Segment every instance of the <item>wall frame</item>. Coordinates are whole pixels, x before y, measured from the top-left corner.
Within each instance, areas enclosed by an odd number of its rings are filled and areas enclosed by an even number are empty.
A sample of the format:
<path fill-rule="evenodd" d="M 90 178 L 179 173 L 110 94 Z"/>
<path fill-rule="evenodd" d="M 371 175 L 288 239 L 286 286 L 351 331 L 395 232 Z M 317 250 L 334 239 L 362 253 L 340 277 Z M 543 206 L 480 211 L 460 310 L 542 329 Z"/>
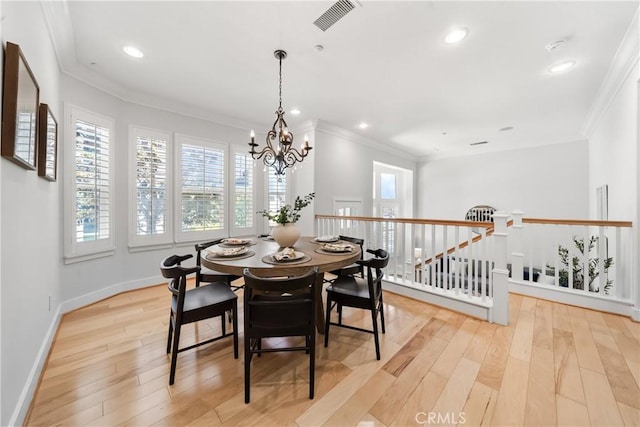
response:
<path fill-rule="evenodd" d="M 37 128 L 39 101 L 39 86 L 19 46 L 7 41 L 5 52 L 4 64 L 3 99 L 1 147 L 1 155 L 27 169 L 36 170 L 37 148 L 38 141 Z"/>
<path fill-rule="evenodd" d="M 39 108 L 38 117 L 38 175 L 50 181 L 56 181 L 57 173 L 57 167 L 58 125 L 55 118 L 47 104 L 42 103 Z"/>

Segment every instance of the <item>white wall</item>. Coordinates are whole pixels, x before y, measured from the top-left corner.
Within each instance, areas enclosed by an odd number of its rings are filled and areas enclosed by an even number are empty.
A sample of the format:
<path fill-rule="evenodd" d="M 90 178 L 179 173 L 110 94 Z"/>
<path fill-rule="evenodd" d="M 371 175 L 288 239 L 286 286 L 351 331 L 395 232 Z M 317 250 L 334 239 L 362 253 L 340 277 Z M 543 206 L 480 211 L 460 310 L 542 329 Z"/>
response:
<path fill-rule="evenodd" d="M 631 284 L 635 305 L 633 316 L 635 320 L 640 321 L 640 239 L 639 227 L 640 215 L 640 151 L 639 147 L 640 83 L 640 68 L 638 63 L 640 55 L 640 43 L 638 39 L 638 12 L 617 53 L 595 101 L 587 127 L 590 147 L 590 181 L 591 212 L 595 216 L 596 207 L 595 188 L 604 184 L 608 184 L 608 219 L 613 220 L 633 221 L 634 225 L 630 235 L 625 233 L 621 245 L 621 253 L 632 253 L 635 246 L 635 259 L 630 264 L 619 264 L 622 279 Z"/>
<path fill-rule="evenodd" d="M 470 156 L 440 159 L 424 162 L 419 166 L 417 182 L 418 200 L 418 217 L 434 219 L 463 219 L 468 209 L 476 205 L 489 205 L 499 210 L 522 209 L 527 217 L 560 218 L 588 218 L 588 145 L 586 141 L 568 143 Z"/>
<path fill-rule="evenodd" d="M 1 412 L 0 425 L 8 425 L 16 421 L 20 422 L 26 408 L 20 413 L 19 401 L 29 403 L 34 388 L 25 387 L 38 379 L 34 365 L 40 358 L 49 329 L 55 318 L 55 301 L 59 301 L 61 260 L 60 229 L 60 181 L 51 183 L 37 176 L 37 172 L 24 169 L 5 159 L 0 159 L 2 166 L 0 170 L 2 215 L 0 221 L 2 268 L 0 275 L 1 289 L 1 357 L 2 363 L 0 375 Z M 49 104 L 52 111 L 60 122 L 62 112 L 59 85 L 60 73 L 39 2 L 2 2 L 2 45 L 10 41 L 20 46 L 40 87 L 40 101 Z M 49 310 L 49 295 L 53 301 L 53 308 Z"/>
<path fill-rule="evenodd" d="M 316 130 L 315 161 L 315 173 L 314 178 L 316 195 L 315 214 L 333 214 L 333 197 L 362 199 L 363 215 L 370 216 L 372 212 L 373 200 L 373 161 L 412 170 L 415 176 L 416 162 L 407 157 L 384 148 L 374 148 L 371 142 L 365 140 L 346 131 L 334 128 L 321 122 Z"/>

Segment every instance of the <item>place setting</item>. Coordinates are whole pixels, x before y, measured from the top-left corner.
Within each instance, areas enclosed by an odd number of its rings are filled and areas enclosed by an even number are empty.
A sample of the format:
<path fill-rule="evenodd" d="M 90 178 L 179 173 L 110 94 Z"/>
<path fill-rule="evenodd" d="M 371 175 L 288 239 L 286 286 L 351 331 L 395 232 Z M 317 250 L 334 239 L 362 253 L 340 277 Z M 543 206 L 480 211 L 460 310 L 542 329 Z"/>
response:
<path fill-rule="evenodd" d="M 309 241 L 312 243 L 320 244 L 331 243 L 335 243 L 340 241 L 340 239 L 338 235 L 325 235 L 321 236 L 318 236 Z"/>
<path fill-rule="evenodd" d="M 298 264 L 310 261 L 311 257 L 303 252 L 297 251 L 293 248 L 288 247 L 277 252 L 267 255 L 262 258 L 262 262 L 269 264 L 275 265 L 288 264 Z"/>
<path fill-rule="evenodd" d="M 344 255 L 348 253 L 352 253 L 356 249 L 354 245 L 347 243 L 322 243 L 320 247 L 314 251 L 321 254 L 332 255 Z"/>
<path fill-rule="evenodd" d="M 256 245 L 257 242 L 249 238 L 225 238 L 217 245 L 224 248 L 233 248 L 251 246 Z"/>
<path fill-rule="evenodd" d="M 205 259 L 212 260 L 218 260 L 222 259 L 231 260 L 248 258 L 256 254 L 254 251 L 250 250 L 245 246 L 223 247 L 219 247 L 222 245 L 218 245 L 215 247 L 207 249 L 205 255 Z"/>

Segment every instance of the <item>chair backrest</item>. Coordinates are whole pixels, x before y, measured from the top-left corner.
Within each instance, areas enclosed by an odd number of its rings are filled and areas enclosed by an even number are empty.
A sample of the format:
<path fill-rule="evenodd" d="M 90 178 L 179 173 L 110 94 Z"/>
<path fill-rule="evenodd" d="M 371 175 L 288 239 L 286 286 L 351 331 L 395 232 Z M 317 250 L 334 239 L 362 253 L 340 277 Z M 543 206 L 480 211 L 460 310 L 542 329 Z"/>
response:
<path fill-rule="evenodd" d="M 181 262 L 182 262 L 193 257 L 193 255 L 189 254 L 187 255 L 173 255 L 166 258 L 160 263 L 160 269 L 163 276 L 171 280 L 168 284 L 168 288 L 178 299 L 178 305 L 181 311 L 183 305 L 186 288 L 187 277 L 189 274 L 196 273 L 200 270 L 199 266 L 185 268 L 181 266 Z"/>
<path fill-rule="evenodd" d="M 355 244 L 356 244 L 360 246 L 360 260 L 364 259 L 364 252 L 363 248 L 364 244 L 364 239 L 340 235 L 339 234 L 339 239 L 345 241 Z"/>
<path fill-rule="evenodd" d="M 244 280 L 245 284 L 244 297 L 244 330 L 245 338 L 269 336 L 273 337 L 306 335 L 315 330 L 316 302 L 316 293 L 315 288 L 319 273 L 316 266 L 305 274 L 300 276 L 285 278 L 268 278 L 255 276 L 249 269 L 244 269 Z"/>
<path fill-rule="evenodd" d="M 211 246 L 216 245 L 222 242 L 223 239 L 218 239 L 207 242 L 199 243 L 195 244 L 196 258 L 196 264 L 197 266 L 201 266 L 201 251 Z"/>
<path fill-rule="evenodd" d="M 383 269 L 388 265 L 389 259 L 389 255 L 385 250 L 381 249 L 374 250 L 368 249 L 367 252 L 373 254 L 375 258 L 371 258 L 357 262 L 367 268 L 367 278 L 370 297 L 377 301 L 382 291 L 382 279 L 384 275 Z M 374 270 L 376 274 L 373 274 Z"/>

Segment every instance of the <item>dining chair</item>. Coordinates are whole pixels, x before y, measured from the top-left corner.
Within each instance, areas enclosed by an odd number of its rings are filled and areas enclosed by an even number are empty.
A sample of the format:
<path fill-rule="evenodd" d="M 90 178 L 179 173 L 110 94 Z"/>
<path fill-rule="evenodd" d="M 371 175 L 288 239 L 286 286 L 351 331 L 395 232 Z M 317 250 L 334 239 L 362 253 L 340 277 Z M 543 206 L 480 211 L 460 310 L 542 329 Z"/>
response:
<path fill-rule="evenodd" d="M 210 247 L 220 243 L 225 239 L 217 239 L 211 241 L 195 244 L 196 258 L 196 265 L 200 267 L 200 271 L 196 273 L 196 287 L 199 287 L 201 283 L 214 283 L 222 281 L 227 283 L 230 288 L 234 291 L 241 289 L 244 285 L 233 285 L 232 282 L 240 277 L 216 271 L 202 266 L 201 261 L 202 251 Z"/>
<path fill-rule="evenodd" d="M 315 288 L 319 273 L 318 268 L 314 267 L 305 274 L 293 277 L 265 278 L 254 275 L 248 268 L 244 270 L 245 287 L 244 292 L 244 330 L 245 404 L 250 402 L 250 372 L 252 356 L 256 353 L 259 357 L 264 353 L 271 352 L 294 351 L 304 351 L 310 355 L 309 370 L 309 398 L 314 399 L 316 316 L 316 295 Z M 304 345 L 289 345 L 267 348 L 262 347 L 262 339 L 276 337 L 304 337 Z"/>
<path fill-rule="evenodd" d="M 186 268 L 181 266 L 182 262 L 194 256 L 189 254 L 184 256 L 173 255 L 164 259 L 161 263 L 160 267 L 163 277 L 171 279 L 167 286 L 172 294 L 167 346 L 167 353 L 171 353 L 171 363 L 169 385 L 174 384 L 178 353 L 233 335 L 234 358 L 238 358 L 237 296 L 226 283 L 222 282 L 211 283 L 187 290 L 187 276 L 201 270 L 198 266 Z M 221 316 L 222 330 L 222 335 L 183 348 L 179 347 L 180 334 L 182 325 L 216 317 Z M 232 333 L 226 333 L 224 314 L 229 310 L 232 314 Z"/>
<path fill-rule="evenodd" d="M 356 262 L 347 266 L 328 272 L 337 277 L 327 279 L 326 277 L 324 280 L 325 283 L 332 283 L 340 276 L 349 276 L 356 275 L 362 278 L 364 277 L 364 267 L 360 263 Z M 340 235 L 339 236 L 339 240 L 345 241 L 354 244 L 358 245 L 360 248 L 360 260 L 364 259 L 363 249 L 364 243 L 364 239 Z"/>
<path fill-rule="evenodd" d="M 327 294 L 325 328 L 324 346 L 328 347 L 330 325 L 338 326 L 374 334 L 376 357 L 380 361 L 380 352 L 377 316 L 380 315 L 382 333 L 385 333 L 384 311 L 382 285 L 383 269 L 387 266 L 389 259 L 388 253 L 384 249 L 366 250 L 375 257 L 356 262 L 367 269 L 367 273 L 364 278 L 343 275 L 336 278 L 326 289 Z M 354 308 L 370 310 L 373 328 L 370 330 L 343 324 L 342 319 L 342 310 L 344 306 Z M 337 306 L 338 322 L 331 322 L 331 311 Z"/>

